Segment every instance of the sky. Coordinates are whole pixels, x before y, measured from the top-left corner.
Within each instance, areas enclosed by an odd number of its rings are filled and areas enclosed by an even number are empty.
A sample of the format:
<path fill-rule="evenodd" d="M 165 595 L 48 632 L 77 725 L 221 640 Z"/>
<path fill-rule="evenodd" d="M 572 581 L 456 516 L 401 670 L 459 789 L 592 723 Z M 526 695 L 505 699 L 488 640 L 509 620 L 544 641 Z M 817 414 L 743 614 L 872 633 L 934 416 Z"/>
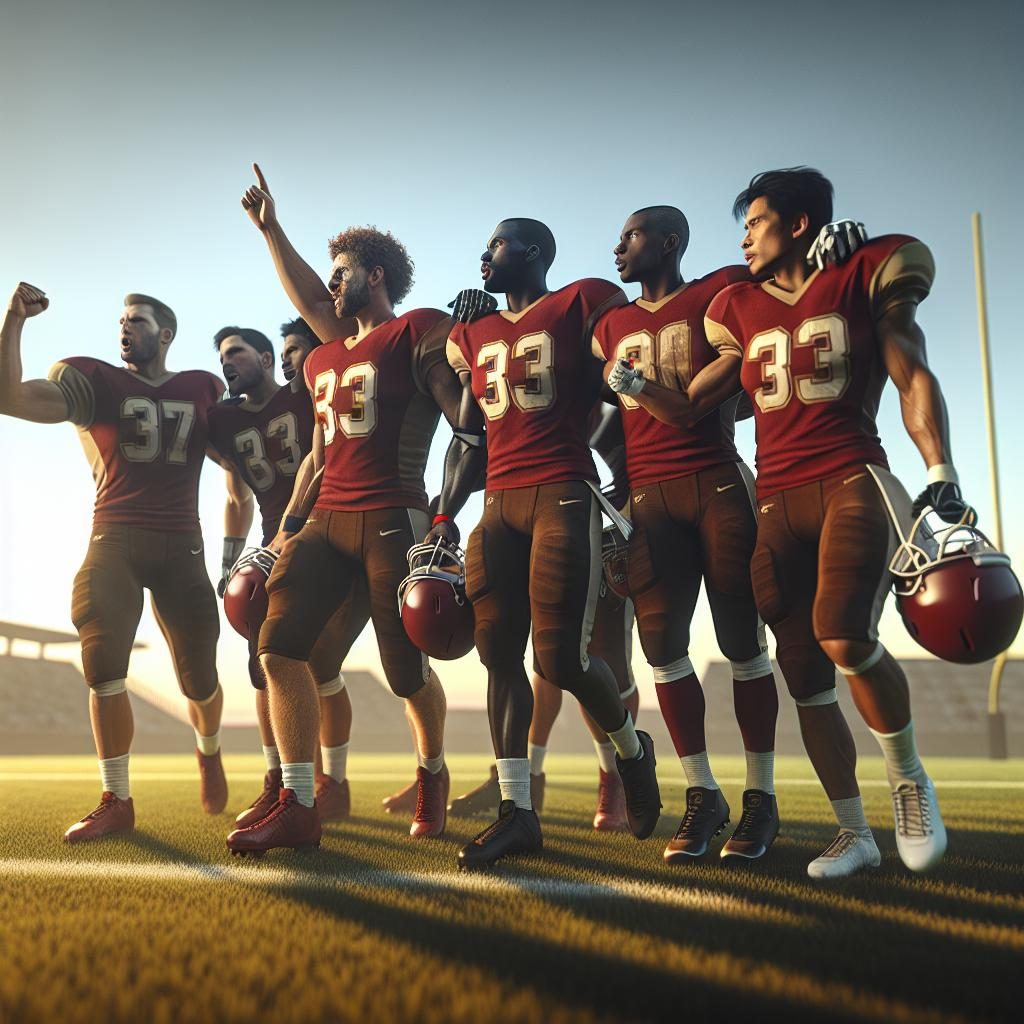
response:
<path fill-rule="evenodd" d="M 157 295 L 175 309 L 180 324 L 169 367 L 219 369 L 211 337 L 225 323 L 256 327 L 274 338 L 291 311 L 263 243 L 238 203 L 257 159 L 268 177 L 282 224 L 309 263 L 328 274 L 327 238 L 350 224 L 390 228 L 406 244 L 417 265 L 415 286 L 402 309 L 443 305 L 461 288 L 478 284 L 478 258 L 492 227 L 505 216 L 533 216 L 550 224 L 559 246 L 549 281 L 554 288 L 583 276 L 614 277 L 611 251 L 624 219 L 636 208 L 664 202 L 682 207 L 691 222 L 691 243 L 682 268 L 689 278 L 738 261 L 741 230 L 731 217 L 732 200 L 758 170 L 805 163 L 819 168 L 836 184 L 836 214 L 863 220 L 872 234 L 902 231 L 924 239 L 937 259 L 936 287 L 918 314 L 950 411 L 954 454 L 965 495 L 978 509 L 983 530 L 995 533 L 984 421 L 970 219 L 975 210 L 983 216 L 1005 546 L 1018 563 L 1024 558 L 1024 521 L 1013 514 L 1024 499 L 1015 456 L 1024 439 L 1024 411 L 1013 370 L 1019 344 L 1013 220 L 1024 156 L 1019 105 L 1024 79 L 1019 49 L 1024 13 L 1015 3 L 976 3 L 968 19 L 941 4 L 910 2 L 648 3 L 476 4 L 191 2 L 38 0 L 3 12 L 0 40 L 0 287 L 7 295 L 21 279 L 46 289 L 52 307 L 24 328 L 25 376 L 42 376 L 59 357 L 89 355 L 116 362 L 122 297 L 133 290 Z M 1 619 L 70 630 L 70 588 L 89 539 L 93 483 L 73 428 L 0 420 Z M 162 640 L 147 608 L 130 675 L 182 710 Z M 924 485 L 924 466 L 901 424 L 897 399 L 888 388 L 878 424 L 894 470 L 913 495 Z M 228 721 L 252 720 L 243 641 L 225 625 L 218 657 Z M 203 473 L 199 504 L 211 576 L 220 575 L 223 477 L 211 463 Z M 483 706 L 485 677 L 473 654 L 457 663 L 437 665 L 452 705 Z M 697 666 L 718 655 L 703 597 L 690 650 Z M 881 638 L 896 655 L 918 655 L 889 602 Z M 352 649 L 350 668 L 380 668 L 370 632 Z M 644 704 L 654 704 L 653 683 L 637 646 L 634 661 Z M 442 430 L 428 467 L 428 491 L 439 490 Z M 752 427 L 738 428 L 740 450 L 753 461 Z M 466 536 L 481 512 L 476 499 L 460 518 Z"/>

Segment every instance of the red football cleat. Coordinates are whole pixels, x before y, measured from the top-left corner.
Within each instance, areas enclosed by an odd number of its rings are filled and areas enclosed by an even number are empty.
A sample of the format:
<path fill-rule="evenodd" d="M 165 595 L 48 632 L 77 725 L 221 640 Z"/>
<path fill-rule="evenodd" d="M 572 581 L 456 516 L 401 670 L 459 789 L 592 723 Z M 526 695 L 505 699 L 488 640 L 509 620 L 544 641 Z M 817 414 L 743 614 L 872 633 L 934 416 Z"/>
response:
<path fill-rule="evenodd" d="M 416 809 L 418 788 L 418 782 L 414 780 L 402 789 L 383 799 L 382 804 L 386 813 L 414 814 Z"/>
<path fill-rule="evenodd" d="M 319 847 L 321 839 L 321 825 L 316 805 L 307 808 L 298 802 L 293 791 L 289 789 L 281 789 L 279 799 L 268 814 L 262 820 L 246 828 L 233 830 L 227 838 L 228 849 L 233 854 L 261 854 L 276 848 L 287 848 L 301 850 L 311 850 Z"/>
<path fill-rule="evenodd" d="M 434 774 L 422 767 L 417 767 L 417 802 L 410 833 L 413 837 L 430 838 L 440 836 L 444 831 L 446 823 L 446 809 L 451 779 L 446 765 L 439 772 Z"/>
<path fill-rule="evenodd" d="M 245 828 L 256 823 L 268 814 L 278 799 L 281 786 L 282 774 L 281 768 L 268 770 L 264 778 L 263 790 L 253 803 L 236 817 L 236 827 Z"/>
<path fill-rule="evenodd" d="M 339 820 L 349 817 L 351 813 L 351 804 L 349 784 L 347 779 L 339 782 L 329 775 L 323 775 L 318 779 L 315 800 L 321 823 L 325 823 Z"/>
<path fill-rule="evenodd" d="M 628 831 L 629 827 L 626 815 L 625 795 L 621 780 L 617 773 L 609 773 L 599 768 L 599 783 L 597 807 L 593 822 L 593 829 L 603 831 Z"/>
<path fill-rule="evenodd" d="M 111 792 L 105 791 L 97 808 L 81 820 L 68 828 L 63 837 L 67 843 L 77 843 L 132 831 L 135 823 L 133 802 L 131 798 L 119 799 Z"/>
<path fill-rule="evenodd" d="M 226 779 L 219 749 L 214 755 L 206 755 L 197 749 L 196 753 L 199 767 L 200 781 L 200 796 L 203 809 L 207 814 L 219 814 L 224 810 L 227 802 L 228 792 Z"/>

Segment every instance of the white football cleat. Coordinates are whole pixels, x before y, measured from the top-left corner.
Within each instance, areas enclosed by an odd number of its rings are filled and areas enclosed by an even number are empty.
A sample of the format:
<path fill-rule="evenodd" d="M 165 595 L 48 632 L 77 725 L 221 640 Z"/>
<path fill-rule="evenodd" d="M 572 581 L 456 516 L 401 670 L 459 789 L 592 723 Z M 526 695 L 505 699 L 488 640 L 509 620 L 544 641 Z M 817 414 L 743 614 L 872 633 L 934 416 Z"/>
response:
<path fill-rule="evenodd" d="M 835 838 L 817 858 L 808 864 L 807 873 L 812 879 L 831 879 L 847 877 L 865 868 L 874 868 L 879 866 L 881 861 L 880 853 L 871 834 L 863 835 L 848 829 L 841 829 Z"/>
<path fill-rule="evenodd" d="M 923 785 L 907 780 L 899 784 L 892 792 L 896 828 L 895 832 L 897 849 L 903 863 L 911 870 L 918 872 L 927 871 L 941 860 L 947 845 L 947 835 L 938 805 L 934 785 L 931 779 L 926 777 Z"/>

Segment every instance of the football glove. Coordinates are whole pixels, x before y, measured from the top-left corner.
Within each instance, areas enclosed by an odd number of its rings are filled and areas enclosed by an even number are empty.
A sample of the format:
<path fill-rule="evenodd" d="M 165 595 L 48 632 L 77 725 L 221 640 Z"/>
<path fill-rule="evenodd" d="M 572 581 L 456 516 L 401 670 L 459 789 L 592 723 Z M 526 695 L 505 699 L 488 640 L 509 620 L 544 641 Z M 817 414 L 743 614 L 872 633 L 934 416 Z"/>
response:
<path fill-rule="evenodd" d="M 640 393 L 646 381 L 641 370 L 633 368 L 627 360 L 621 359 L 615 363 L 610 372 L 607 381 L 608 385 L 614 393 L 634 396 Z"/>
<path fill-rule="evenodd" d="M 458 293 L 453 301 L 447 305 L 452 311 L 452 318 L 466 325 L 497 311 L 497 301 L 491 294 L 479 289 L 464 289 Z"/>
<path fill-rule="evenodd" d="M 846 219 L 827 224 L 822 228 L 807 254 L 806 261 L 823 270 L 830 264 L 841 265 L 869 239 L 863 223 Z"/>
<path fill-rule="evenodd" d="M 929 506 L 945 522 L 955 524 L 962 522 L 968 526 L 975 526 L 977 522 L 977 515 L 974 509 L 963 500 L 958 483 L 946 482 L 934 482 L 928 484 L 913 502 L 913 514 L 918 517 Z"/>

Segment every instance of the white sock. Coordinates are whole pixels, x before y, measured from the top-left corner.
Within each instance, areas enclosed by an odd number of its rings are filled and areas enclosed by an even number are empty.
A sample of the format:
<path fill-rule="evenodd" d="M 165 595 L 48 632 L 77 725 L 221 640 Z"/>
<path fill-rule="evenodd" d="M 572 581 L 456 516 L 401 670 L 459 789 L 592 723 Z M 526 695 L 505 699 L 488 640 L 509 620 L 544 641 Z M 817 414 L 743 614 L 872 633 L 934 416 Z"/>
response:
<path fill-rule="evenodd" d="M 887 734 L 871 730 L 882 750 L 890 784 L 894 789 L 901 781 L 910 781 L 920 784 L 924 783 L 927 776 L 918 754 L 915 741 L 912 719 L 901 731 Z"/>
<path fill-rule="evenodd" d="M 314 762 L 302 763 L 282 763 L 282 788 L 292 790 L 300 804 L 306 807 L 312 807 L 314 803 L 315 786 L 314 781 Z"/>
<path fill-rule="evenodd" d="M 627 711 L 624 724 L 617 730 L 608 732 L 609 738 L 621 760 L 635 759 L 642 756 L 642 751 L 632 718 Z"/>
<path fill-rule="evenodd" d="M 530 765 L 530 775 L 539 775 L 543 774 L 543 766 L 547 750 L 547 746 L 541 746 L 528 743 L 528 758 Z"/>
<path fill-rule="evenodd" d="M 268 771 L 276 770 L 280 770 L 281 766 L 279 751 L 276 745 L 272 746 L 264 745 L 262 748 L 265 759 L 266 765 Z"/>
<path fill-rule="evenodd" d="M 609 741 L 602 743 L 595 739 L 593 742 L 601 770 L 606 773 L 617 774 L 617 770 L 615 762 L 615 749 L 614 744 Z"/>
<path fill-rule="evenodd" d="M 99 767 L 103 792 L 112 792 L 118 799 L 125 800 L 130 797 L 129 776 L 129 753 L 115 757 L 99 760 Z"/>
<path fill-rule="evenodd" d="M 500 791 L 502 800 L 513 800 L 518 808 L 532 809 L 532 802 L 530 794 L 530 763 L 528 758 L 497 758 L 496 762 Z"/>
<path fill-rule="evenodd" d="M 698 753 L 679 757 L 687 779 L 688 787 L 699 787 L 707 789 L 719 789 L 719 786 L 713 775 L 710 765 L 707 750 Z"/>
<path fill-rule="evenodd" d="M 209 736 L 203 736 L 195 729 L 196 745 L 200 752 L 207 756 L 215 755 L 220 749 L 220 730 Z"/>
<path fill-rule="evenodd" d="M 440 752 L 436 757 L 429 757 L 417 752 L 417 761 L 419 766 L 424 768 L 431 774 L 436 774 L 440 772 L 444 766 L 445 762 L 445 756 L 443 746 Z"/>
<path fill-rule="evenodd" d="M 347 768 L 347 757 L 349 746 L 348 742 L 340 745 L 329 747 L 325 746 L 321 748 L 324 773 L 339 783 L 345 781 Z"/>
<path fill-rule="evenodd" d="M 756 789 L 774 795 L 774 751 L 761 752 L 745 751 L 746 765 L 746 778 L 745 789 Z"/>
<path fill-rule="evenodd" d="M 860 796 L 830 801 L 840 828 L 852 831 L 862 836 L 871 836 L 872 834 L 864 813 L 862 800 Z"/>

